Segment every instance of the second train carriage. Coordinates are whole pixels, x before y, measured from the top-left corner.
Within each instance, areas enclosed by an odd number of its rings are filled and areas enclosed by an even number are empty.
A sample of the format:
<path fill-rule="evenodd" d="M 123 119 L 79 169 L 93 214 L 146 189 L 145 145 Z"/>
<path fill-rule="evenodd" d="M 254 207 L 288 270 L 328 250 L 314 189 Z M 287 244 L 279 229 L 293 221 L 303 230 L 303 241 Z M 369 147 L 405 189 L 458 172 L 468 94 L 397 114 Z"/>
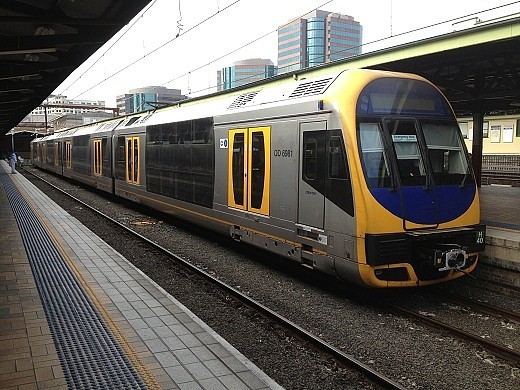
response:
<path fill-rule="evenodd" d="M 186 219 L 289 258 L 308 266 L 352 282 L 371 287 L 391 287 L 425 285 L 453 279 L 473 270 L 484 244 L 485 227 L 480 225 L 478 195 L 465 147 L 451 108 L 439 91 L 426 80 L 413 75 L 364 70 L 350 70 L 334 75 L 278 85 L 266 84 L 262 89 L 246 91 L 239 95 L 189 101 L 176 106 L 72 129 L 62 135 L 50 136 L 33 142 L 33 160 L 40 166 L 181 218 Z M 48 144 L 59 143 L 62 159 L 48 160 Z M 52 169 L 61 160 L 63 171 Z"/>

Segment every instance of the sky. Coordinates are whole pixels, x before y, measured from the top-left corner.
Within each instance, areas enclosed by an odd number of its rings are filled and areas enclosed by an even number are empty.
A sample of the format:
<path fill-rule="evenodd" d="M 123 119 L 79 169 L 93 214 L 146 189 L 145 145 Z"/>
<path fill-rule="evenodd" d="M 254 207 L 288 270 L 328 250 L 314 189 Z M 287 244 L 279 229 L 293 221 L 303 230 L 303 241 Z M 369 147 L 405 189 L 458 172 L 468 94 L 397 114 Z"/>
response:
<path fill-rule="evenodd" d="M 319 9 L 351 16 L 363 26 L 363 53 L 390 47 L 403 43 L 447 33 L 455 30 L 453 23 L 477 17 L 483 22 L 507 15 L 520 13 L 520 1 L 506 0 L 355 0 L 301 0 L 295 1 L 265 0 L 152 0 L 151 6 L 147 7 L 77 69 L 52 93 L 61 94 L 73 99 L 104 100 L 107 107 L 115 107 L 116 96 L 126 93 L 131 89 L 154 85 L 177 89 L 191 97 L 216 92 L 216 71 L 231 65 L 236 61 L 251 58 L 271 59 L 276 65 L 277 59 L 277 28 L 291 20 L 315 9 Z M 457 26 L 463 26 L 471 23 L 461 23 Z"/>

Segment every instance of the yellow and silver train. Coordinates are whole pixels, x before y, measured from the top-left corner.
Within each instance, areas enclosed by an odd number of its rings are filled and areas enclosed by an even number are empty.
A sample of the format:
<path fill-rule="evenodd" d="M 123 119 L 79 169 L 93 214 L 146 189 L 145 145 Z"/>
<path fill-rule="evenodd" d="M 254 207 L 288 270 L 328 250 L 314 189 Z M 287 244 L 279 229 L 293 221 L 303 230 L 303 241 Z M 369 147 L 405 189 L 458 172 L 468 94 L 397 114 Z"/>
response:
<path fill-rule="evenodd" d="M 479 198 L 467 152 L 453 112 L 445 97 L 431 83 L 415 75 L 368 70 L 345 70 L 336 74 L 313 78 L 258 83 L 248 88 L 185 101 L 173 106 L 78 127 L 32 141 L 32 161 L 37 166 L 206 227 L 288 258 L 303 265 L 361 285 L 378 288 L 427 285 L 457 278 L 473 270 L 484 247 L 485 227 L 479 224 Z"/>

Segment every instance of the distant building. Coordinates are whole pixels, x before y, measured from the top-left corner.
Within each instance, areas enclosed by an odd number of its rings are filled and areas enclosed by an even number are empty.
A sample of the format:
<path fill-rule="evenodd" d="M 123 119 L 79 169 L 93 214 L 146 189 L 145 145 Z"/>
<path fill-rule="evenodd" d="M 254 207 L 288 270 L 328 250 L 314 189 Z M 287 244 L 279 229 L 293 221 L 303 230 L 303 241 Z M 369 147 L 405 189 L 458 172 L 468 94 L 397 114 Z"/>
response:
<path fill-rule="evenodd" d="M 99 110 L 105 107 L 105 101 L 99 100 L 76 100 L 70 99 L 63 95 L 50 95 L 42 104 L 31 111 L 17 127 L 32 126 L 29 124 L 37 124 L 38 127 L 52 131 L 56 130 L 54 126 L 59 122 L 61 127 L 58 128 L 70 127 L 79 124 L 85 123 L 82 118 L 83 115 L 87 115 L 97 116 L 101 118 L 114 116 L 112 112 L 109 113 Z M 67 122 L 68 117 L 73 117 L 77 119 L 71 122 Z"/>
<path fill-rule="evenodd" d="M 313 66 L 360 54 L 362 41 L 362 26 L 351 16 L 320 10 L 316 10 L 300 18 L 295 19 L 278 29 L 278 74 Z"/>
<path fill-rule="evenodd" d="M 181 100 L 187 99 L 187 96 L 181 94 L 181 90 L 177 89 L 171 89 L 161 86 L 148 86 L 131 90 L 126 94 L 117 96 L 116 100 L 116 104 L 119 109 L 120 115 L 128 114 L 147 110 L 172 104 Z"/>
<path fill-rule="evenodd" d="M 45 101 L 31 112 L 25 120 L 28 121 L 42 121 L 46 113 L 48 121 L 65 114 L 80 114 L 88 112 L 96 111 L 100 108 L 105 107 L 105 101 L 99 100 L 76 100 L 70 99 L 63 95 L 50 95 Z M 67 107 L 52 107 L 55 105 L 61 105 Z M 50 105 L 45 109 L 44 105 Z M 84 107 L 88 105 L 88 108 Z"/>
<path fill-rule="evenodd" d="M 59 131 L 62 129 L 69 128 L 82 125 L 100 121 L 114 117 L 113 113 L 106 112 L 100 111 L 96 111 L 92 112 L 88 112 L 81 114 L 65 114 L 55 118 L 49 121 L 49 125 L 53 130 L 54 132 Z"/>
<path fill-rule="evenodd" d="M 235 62 L 234 61 L 233 66 L 223 68 L 221 71 L 217 71 L 217 91 L 225 90 L 240 86 L 276 75 L 276 68 L 274 64 L 271 60 L 267 59 L 254 58 Z"/>

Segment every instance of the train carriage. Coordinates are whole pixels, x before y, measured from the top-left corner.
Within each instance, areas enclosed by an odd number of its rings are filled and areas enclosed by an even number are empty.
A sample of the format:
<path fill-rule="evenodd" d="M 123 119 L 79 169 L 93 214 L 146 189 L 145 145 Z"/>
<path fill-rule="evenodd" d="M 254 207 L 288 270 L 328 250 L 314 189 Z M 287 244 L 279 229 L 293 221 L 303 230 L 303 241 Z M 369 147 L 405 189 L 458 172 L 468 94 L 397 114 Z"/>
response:
<path fill-rule="evenodd" d="M 264 83 L 235 94 L 224 94 L 188 101 L 166 108 L 114 119 L 74 130 L 72 137 L 72 164 L 85 164 L 85 174 L 72 177 L 86 183 L 217 231 L 289 258 L 306 266 L 364 286 L 389 287 L 426 285 L 453 279 L 472 271 L 484 246 L 485 227 L 480 225 L 478 195 L 467 153 L 451 107 L 439 91 L 427 81 L 414 75 L 364 70 L 348 70 L 338 74 L 284 83 Z M 84 145 L 84 151 L 77 156 L 75 145 Z M 100 186 L 100 176 L 108 181 Z"/>

